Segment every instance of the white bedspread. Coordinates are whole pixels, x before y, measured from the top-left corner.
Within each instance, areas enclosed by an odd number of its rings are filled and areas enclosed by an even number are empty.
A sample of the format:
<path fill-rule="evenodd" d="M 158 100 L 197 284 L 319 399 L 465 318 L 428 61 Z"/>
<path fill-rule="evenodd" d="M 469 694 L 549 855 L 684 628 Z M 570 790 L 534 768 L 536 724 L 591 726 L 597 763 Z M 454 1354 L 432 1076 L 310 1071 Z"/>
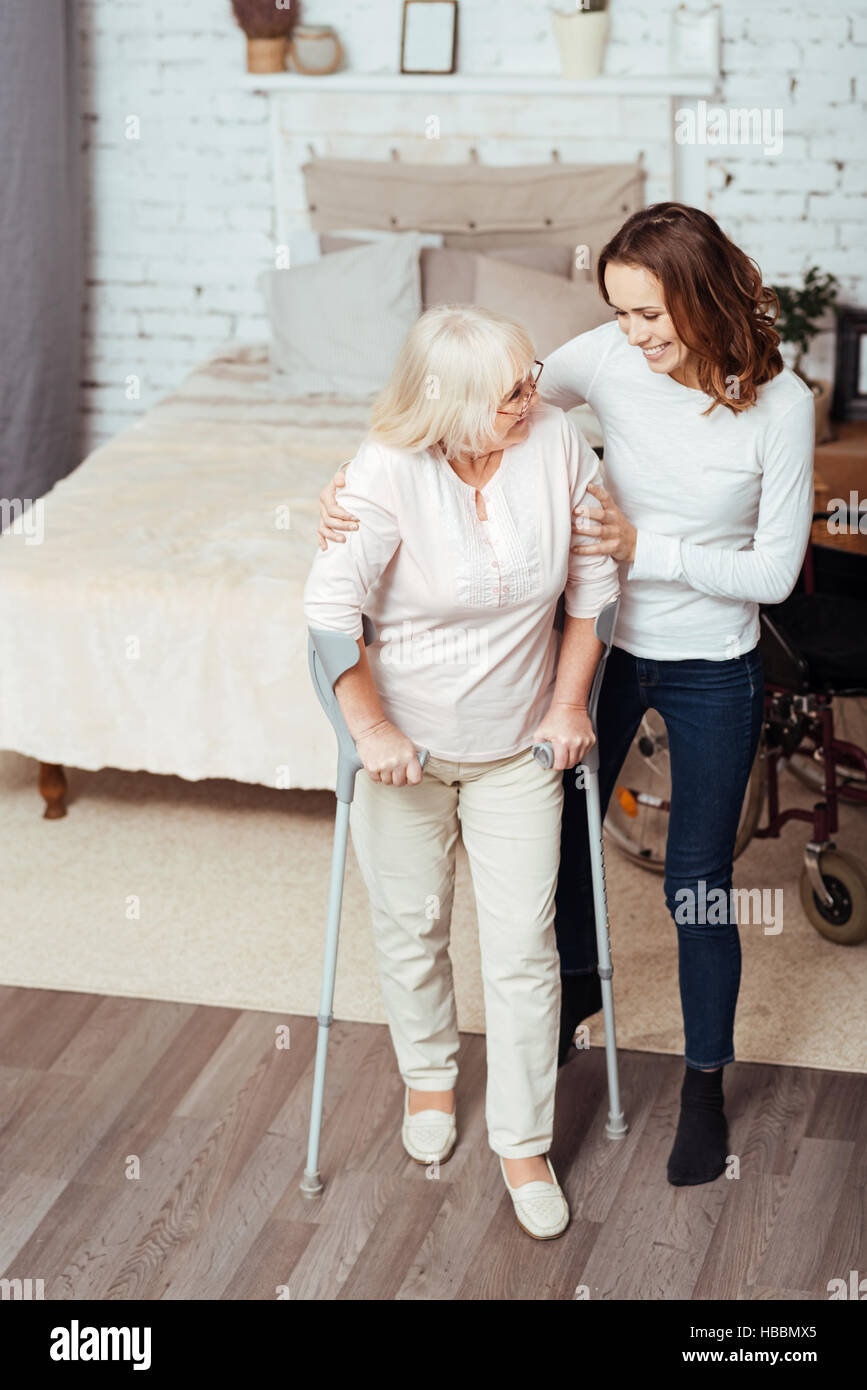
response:
<path fill-rule="evenodd" d="M 320 787 L 333 785 L 336 762 L 333 733 L 315 698 L 309 678 L 301 593 L 316 547 L 317 494 L 338 463 L 354 454 L 366 428 L 366 403 L 336 399 L 280 400 L 267 391 L 268 370 L 261 351 L 250 351 L 247 360 L 213 361 L 191 375 L 179 389 L 131 428 L 97 450 L 44 498 L 44 541 L 31 545 L 8 530 L 0 542 L 0 617 L 4 654 L 0 670 L 0 747 L 73 767 L 140 769 L 195 779 L 221 777 L 273 786 Z M 281 509 L 289 509 L 289 529 L 280 529 Z"/>
<path fill-rule="evenodd" d="M 4 636 L 0 673 L 0 746 L 43 761 L 92 770 L 108 767 L 178 775 L 191 781 L 213 776 L 279 787 L 334 787 L 336 740 L 310 684 L 301 593 L 316 547 L 317 494 L 340 462 L 353 456 L 367 428 L 368 403 L 337 398 L 279 399 L 268 390 L 264 349 L 240 350 L 205 365 L 134 426 L 97 450 L 44 498 L 44 539 L 37 545 L 7 530 L 0 541 L 0 630 Z"/>

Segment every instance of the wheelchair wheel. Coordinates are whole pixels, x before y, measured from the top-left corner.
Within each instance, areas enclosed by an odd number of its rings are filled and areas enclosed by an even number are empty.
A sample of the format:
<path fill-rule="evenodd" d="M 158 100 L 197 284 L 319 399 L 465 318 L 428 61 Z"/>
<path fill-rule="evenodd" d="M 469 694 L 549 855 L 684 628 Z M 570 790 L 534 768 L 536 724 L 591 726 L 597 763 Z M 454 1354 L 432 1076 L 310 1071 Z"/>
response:
<path fill-rule="evenodd" d="M 669 817 L 671 779 L 667 732 L 663 720 L 652 709 L 644 717 L 625 761 L 610 801 L 604 824 L 606 839 L 633 862 L 653 872 L 663 873 Z M 766 771 L 763 745 L 761 741 L 747 786 L 734 849 L 735 859 L 740 855 L 752 838 L 760 819 L 766 791 Z"/>
<path fill-rule="evenodd" d="M 819 933 L 836 944 L 855 945 L 867 938 L 867 873 L 859 861 L 849 854 L 834 850 L 828 850 L 820 856 L 819 867 L 824 882 L 835 903 L 830 908 L 816 896 L 805 865 L 800 880 L 800 893 L 802 905 L 810 922 Z"/>
<path fill-rule="evenodd" d="M 845 697 L 834 700 L 833 710 L 835 738 L 862 748 L 867 746 L 867 699 L 859 697 Z M 800 782 L 812 791 L 822 793 L 824 786 L 824 767 L 820 751 L 813 753 L 796 751 L 784 764 Z M 837 772 L 838 793 L 841 801 L 863 805 L 863 794 L 867 787 L 867 777 L 862 769 L 857 767 L 848 769 L 838 765 Z M 862 791 L 862 796 L 852 795 L 851 791 Z"/>

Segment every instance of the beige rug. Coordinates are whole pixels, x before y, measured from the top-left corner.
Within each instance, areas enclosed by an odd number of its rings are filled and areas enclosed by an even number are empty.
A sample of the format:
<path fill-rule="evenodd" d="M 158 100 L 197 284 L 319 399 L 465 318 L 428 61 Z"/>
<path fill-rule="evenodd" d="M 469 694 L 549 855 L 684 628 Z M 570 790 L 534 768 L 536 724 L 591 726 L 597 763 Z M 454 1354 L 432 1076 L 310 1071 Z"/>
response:
<path fill-rule="evenodd" d="M 36 787 L 37 763 L 16 754 L 0 753 L 0 879 L 4 888 L 0 920 L 0 984 L 142 997 L 309 1015 L 317 1012 L 334 806 L 333 795 L 323 791 L 280 791 L 223 781 L 191 782 L 143 773 L 70 771 L 70 815 L 58 822 L 45 821 Z M 736 865 L 736 886 L 782 888 L 785 924 L 780 935 L 766 935 L 760 926 L 742 926 L 743 975 L 735 1043 L 738 1060 L 867 1071 L 867 943 L 850 949 L 830 944 L 808 924 L 799 905 L 798 874 L 809 827 L 793 824 L 778 841 L 754 841 Z M 607 856 L 619 1044 L 624 1048 L 679 1054 L 682 1050 L 675 931 L 663 904 L 661 880 L 629 864 L 612 849 Z M 345 888 L 335 1010 L 341 1018 L 383 1023 L 365 889 L 350 849 Z M 480 972 L 467 860 L 461 849 L 452 941 L 460 1027 L 479 1033 L 484 1029 Z M 838 847 L 867 856 L 867 810 L 846 808 Z M 787 777 L 785 802 L 810 803 L 808 795 Z M 591 1043 L 602 1043 L 601 1014 L 591 1027 Z"/>

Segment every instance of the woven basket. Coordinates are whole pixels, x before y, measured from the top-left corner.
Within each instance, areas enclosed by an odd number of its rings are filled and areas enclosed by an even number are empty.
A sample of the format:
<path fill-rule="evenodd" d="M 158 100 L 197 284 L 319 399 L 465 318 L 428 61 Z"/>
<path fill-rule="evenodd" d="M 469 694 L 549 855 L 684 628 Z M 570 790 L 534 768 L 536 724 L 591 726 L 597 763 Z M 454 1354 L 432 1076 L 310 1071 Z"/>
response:
<path fill-rule="evenodd" d="M 247 70 L 251 73 L 274 73 L 286 70 L 287 36 L 263 38 L 247 37 Z"/>

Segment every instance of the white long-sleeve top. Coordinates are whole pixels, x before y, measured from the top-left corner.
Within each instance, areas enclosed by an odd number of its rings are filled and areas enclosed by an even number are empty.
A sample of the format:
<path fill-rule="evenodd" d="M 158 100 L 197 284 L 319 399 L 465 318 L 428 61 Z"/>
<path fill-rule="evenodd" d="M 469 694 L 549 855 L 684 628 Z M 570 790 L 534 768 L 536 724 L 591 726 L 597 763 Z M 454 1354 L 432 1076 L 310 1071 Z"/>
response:
<path fill-rule="evenodd" d="M 481 490 L 488 521 L 479 521 L 474 488 L 458 477 L 439 448 L 410 452 L 368 438 L 351 462 L 339 502 L 359 519 L 359 528 L 316 554 L 304 591 L 304 611 L 308 626 L 362 637 L 362 611 L 376 622 L 378 639 L 366 649 L 371 671 L 387 717 L 419 746 L 444 759 L 478 762 L 508 756 L 527 748 L 553 694 L 561 634 L 553 625 L 559 596 L 565 591 L 565 612 L 574 617 L 595 617 L 618 592 L 617 566 L 611 559 L 571 553 L 571 509 L 584 499 L 587 483 L 598 478 L 598 458 L 559 409 L 541 404 L 531 414 L 526 440 L 505 450 L 499 468 Z"/>
<path fill-rule="evenodd" d="M 737 415 L 721 405 L 709 416 L 702 416 L 711 398 L 649 369 L 638 346 L 631 346 L 615 320 L 570 341 L 547 357 L 539 386 L 541 397 L 565 409 L 588 401 L 601 423 L 604 445 L 603 465 L 606 490 L 638 531 L 634 562 L 621 566 L 621 603 L 614 643 L 639 657 L 660 660 L 734 658 L 752 649 L 759 640 L 759 603 L 779 603 L 791 592 L 803 561 L 813 510 L 814 401 L 808 387 L 788 368 L 758 389 L 758 403 Z"/>

